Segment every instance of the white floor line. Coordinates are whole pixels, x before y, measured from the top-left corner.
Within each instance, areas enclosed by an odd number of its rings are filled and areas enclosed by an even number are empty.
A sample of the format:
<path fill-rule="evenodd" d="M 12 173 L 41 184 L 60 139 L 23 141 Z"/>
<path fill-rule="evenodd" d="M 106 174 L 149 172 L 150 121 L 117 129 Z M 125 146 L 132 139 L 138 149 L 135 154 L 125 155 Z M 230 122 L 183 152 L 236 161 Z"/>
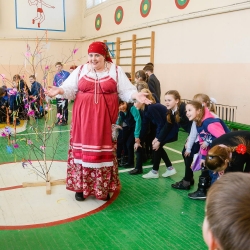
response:
<path fill-rule="evenodd" d="M 131 170 L 135 168 L 126 168 L 128 169 L 120 170 L 119 169 L 119 173 L 122 173 L 130 171 Z M 184 160 L 176 160 L 178 161 L 173 161 L 172 164 L 174 164 L 184 162 Z M 143 166 L 143 170 L 144 169 L 152 168 L 154 166 L 152 165 L 146 165 L 148 166 Z M 160 166 L 164 166 L 165 164 L 166 163 L 161 163 Z"/>
<path fill-rule="evenodd" d="M 166 149 L 167 149 L 176 153 L 181 154 L 182 154 L 182 152 L 168 147 L 166 146 L 162 147 Z"/>

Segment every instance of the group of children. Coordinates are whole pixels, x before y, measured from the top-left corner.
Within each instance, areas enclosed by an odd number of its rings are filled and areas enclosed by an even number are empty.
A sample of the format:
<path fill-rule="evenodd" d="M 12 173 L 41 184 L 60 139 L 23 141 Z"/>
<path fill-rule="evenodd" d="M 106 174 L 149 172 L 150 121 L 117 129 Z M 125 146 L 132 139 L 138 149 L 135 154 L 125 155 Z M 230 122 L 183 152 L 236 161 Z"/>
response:
<path fill-rule="evenodd" d="M 20 120 L 26 120 L 29 116 L 33 116 L 36 119 L 42 118 L 47 111 L 44 108 L 44 89 L 42 85 L 37 81 L 35 75 L 30 75 L 29 78 L 30 86 L 23 80 L 19 74 L 14 75 L 11 88 L 9 88 L 4 84 L 0 89 L 0 123 L 13 124 L 17 126 L 20 124 Z M 67 125 L 68 117 L 68 100 L 61 98 L 59 95 L 56 99 L 57 109 L 58 118 L 55 125 Z M 76 65 L 72 65 L 69 72 L 63 70 L 63 64 L 60 62 L 55 63 L 56 71 L 57 71 L 54 77 L 53 84 L 56 86 L 60 86 L 63 82 L 77 66 Z"/>
<path fill-rule="evenodd" d="M 117 148 L 117 155 L 119 166 L 127 168 L 134 168 L 128 172 L 132 175 L 143 174 L 142 164 L 150 155 L 153 165 L 152 170 L 141 176 L 146 179 L 159 178 L 159 167 L 162 159 L 166 166 L 166 170 L 161 177 L 168 177 L 175 174 L 176 170 L 172 165 L 167 153 L 163 148 L 165 144 L 178 140 L 178 132 L 180 127 L 189 134 L 182 151 L 185 167 L 185 174 L 183 179 L 171 185 L 173 189 L 188 190 L 194 185 L 193 170 L 195 165 L 202 172 L 199 178 L 198 189 L 194 192 L 187 195 L 192 199 L 206 199 L 207 191 L 210 186 L 222 173 L 219 168 L 224 168 L 223 171 L 233 171 L 250 172 L 250 159 L 249 154 L 238 154 L 235 150 L 236 144 L 240 142 L 249 147 L 250 143 L 247 139 L 250 133 L 245 131 L 237 132 L 231 132 L 222 120 L 216 115 L 215 102 L 209 98 L 206 94 L 198 94 L 194 96 L 192 101 L 185 103 L 181 101 L 181 96 L 177 90 L 170 90 L 165 93 L 165 105 L 159 104 L 160 96 L 160 85 L 158 80 L 153 73 L 153 65 L 146 65 L 143 70 L 137 71 L 135 75 L 135 83 L 137 90 L 147 93 L 147 98 L 151 100 L 151 104 L 147 105 L 139 103 L 128 103 L 120 102 L 119 113 L 119 117 L 117 123 L 119 126 L 119 132 Z M 225 144 L 229 141 L 234 144 L 234 151 L 231 150 L 231 154 L 239 160 L 232 163 L 232 156 L 228 153 L 229 149 L 225 150 L 226 146 L 221 148 L 218 144 L 222 140 Z M 225 149 L 224 158 L 219 154 Z M 154 81 L 149 81 L 153 74 Z M 218 163 L 218 159 L 226 159 Z M 134 149 L 136 158 L 134 163 Z M 213 157 L 209 156 L 212 151 Z M 214 144 L 218 147 L 213 148 Z M 216 154 L 220 155 L 215 157 Z"/>
<path fill-rule="evenodd" d="M 36 77 L 34 75 L 30 75 L 29 78 L 31 88 L 29 88 L 26 82 L 22 79 L 21 79 L 20 75 L 16 74 L 13 78 L 12 87 L 8 89 L 6 85 L 1 86 L 0 104 L 0 122 L 2 123 L 19 125 L 21 120 L 27 119 L 28 112 L 32 110 L 36 118 L 42 117 L 44 113 L 43 110 L 43 99 L 44 97 L 42 85 L 36 81 Z"/>

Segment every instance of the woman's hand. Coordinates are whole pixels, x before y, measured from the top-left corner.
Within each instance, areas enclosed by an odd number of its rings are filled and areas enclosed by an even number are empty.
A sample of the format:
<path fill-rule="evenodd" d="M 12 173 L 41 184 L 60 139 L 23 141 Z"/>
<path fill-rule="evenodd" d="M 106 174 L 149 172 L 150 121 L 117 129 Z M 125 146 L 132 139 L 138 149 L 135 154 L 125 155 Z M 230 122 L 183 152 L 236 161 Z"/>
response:
<path fill-rule="evenodd" d="M 158 150 L 160 146 L 160 142 L 158 141 L 156 141 L 152 146 L 153 150 L 157 151 Z"/>
<path fill-rule="evenodd" d="M 132 98 L 137 100 L 138 102 L 147 104 L 151 104 L 153 102 L 151 101 L 147 98 L 148 93 L 138 92 L 136 94 L 135 92 L 132 96 Z"/>
<path fill-rule="evenodd" d="M 53 97 L 59 94 L 61 95 L 64 94 L 64 90 L 61 88 L 53 86 L 47 88 L 50 88 L 44 92 L 45 94 L 46 95 L 50 97 Z"/>

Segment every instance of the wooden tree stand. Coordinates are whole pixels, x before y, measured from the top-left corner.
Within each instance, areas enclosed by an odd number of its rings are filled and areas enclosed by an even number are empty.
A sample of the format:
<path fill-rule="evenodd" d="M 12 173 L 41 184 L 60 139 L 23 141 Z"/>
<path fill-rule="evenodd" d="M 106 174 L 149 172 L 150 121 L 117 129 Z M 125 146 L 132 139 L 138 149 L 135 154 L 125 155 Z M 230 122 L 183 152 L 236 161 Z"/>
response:
<path fill-rule="evenodd" d="M 51 194 L 51 186 L 60 185 L 65 185 L 66 183 L 66 179 L 50 180 L 50 179 L 49 177 L 49 181 L 37 182 L 23 182 L 22 185 L 24 188 L 27 187 L 31 187 L 46 186 L 46 195 Z"/>

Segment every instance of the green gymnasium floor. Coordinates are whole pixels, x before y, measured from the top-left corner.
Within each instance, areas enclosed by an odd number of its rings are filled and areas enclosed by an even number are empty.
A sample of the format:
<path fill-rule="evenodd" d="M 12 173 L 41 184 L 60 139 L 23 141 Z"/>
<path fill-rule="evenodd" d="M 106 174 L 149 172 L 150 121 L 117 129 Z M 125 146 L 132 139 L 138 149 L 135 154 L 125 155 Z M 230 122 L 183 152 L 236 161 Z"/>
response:
<path fill-rule="evenodd" d="M 197 186 L 197 181 L 199 173 L 195 173 L 196 185 L 189 191 L 181 191 L 172 189 L 170 185 L 183 177 L 184 167 L 182 161 L 173 165 L 177 168 L 178 173 L 171 178 L 148 179 L 143 179 L 141 175 L 131 176 L 120 167 L 121 190 L 117 198 L 104 209 L 81 219 L 54 226 L 30 229 L 4 230 L 0 230 L 0 249 L 3 250 L 62 250 L 70 249 L 74 250 L 87 249 L 92 250 L 107 249 L 116 250 L 158 249 L 181 250 L 189 249 L 194 250 L 203 250 L 207 249 L 203 241 L 201 229 L 204 215 L 204 201 L 197 201 L 186 198 L 188 193 L 196 190 Z M 59 131 L 60 138 L 59 148 L 54 159 L 66 161 L 67 156 L 67 143 L 69 134 L 68 132 L 69 126 L 54 129 Z M 166 149 L 172 161 L 178 161 L 182 160 L 181 152 L 187 133 L 179 132 L 179 141 L 166 146 L 176 151 Z M 0 138 L 0 153 L 1 151 L 0 163 L 13 162 L 13 157 L 5 153 L 6 143 L 3 138 Z M 161 165 L 160 173 L 165 172 L 165 167 Z M 0 217 L 4 212 L 1 208 L 1 199 L 0 201 Z M 20 145 L 20 150 L 25 150 L 25 148 Z M 145 168 L 144 173 L 150 170 Z M 0 176 L 1 174 L 1 164 L 0 166 Z"/>

